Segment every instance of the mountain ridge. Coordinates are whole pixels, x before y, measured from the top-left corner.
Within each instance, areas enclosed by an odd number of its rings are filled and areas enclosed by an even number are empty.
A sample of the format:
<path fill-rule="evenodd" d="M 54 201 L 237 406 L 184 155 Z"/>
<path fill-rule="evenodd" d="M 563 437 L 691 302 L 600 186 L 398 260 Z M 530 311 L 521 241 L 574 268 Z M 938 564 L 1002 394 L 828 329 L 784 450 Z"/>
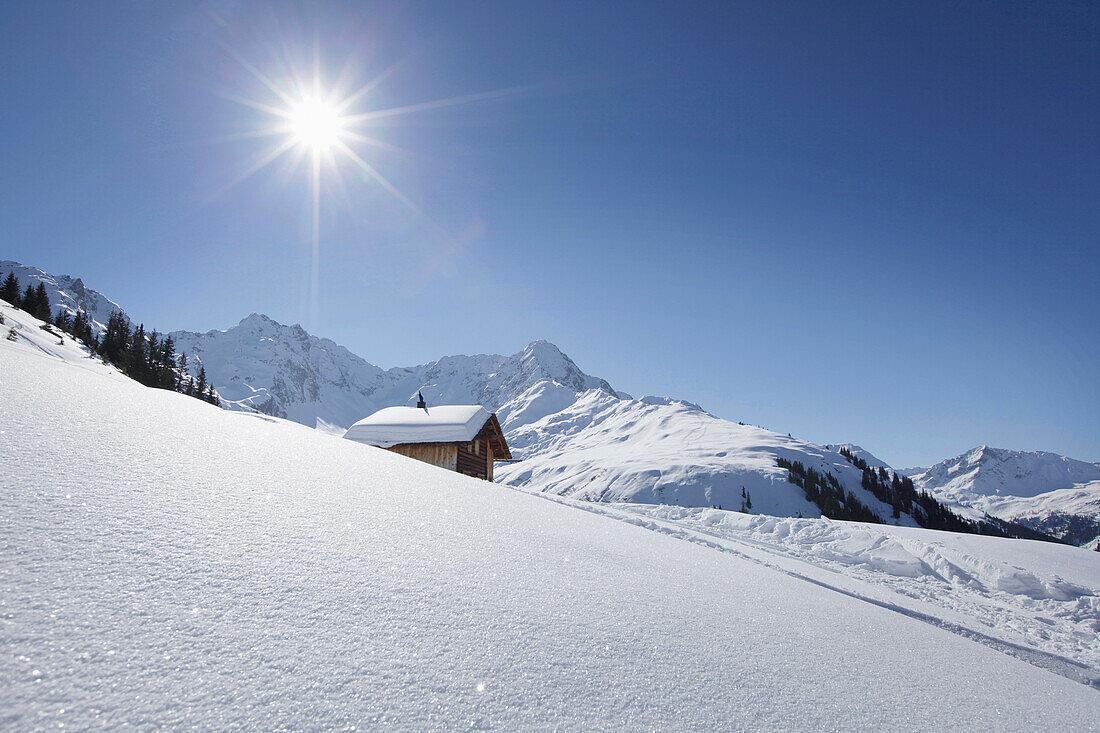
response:
<path fill-rule="evenodd" d="M 585 373 L 568 355 L 547 340 L 534 340 L 514 354 L 451 355 L 417 366 L 383 369 L 328 338 L 311 335 L 299 324 L 284 324 L 255 311 L 228 328 L 197 332 L 181 330 L 171 332 L 177 351 L 188 354 L 191 374 L 202 368 L 228 408 L 268 414 L 336 434 L 381 407 L 410 403 L 419 392 L 432 404 L 476 403 L 496 412 L 519 464 L 502 466 L 497 476 L 528 491 L 546 491 L 590 500 L 639 501 L 772 512 L 785 515 L 820 516 L 820 512 L 776 462 L 790 461 L 836 479 L 838 489 L 855 497 L 885 521 L 909 523 L 912 517 L 891 518 L 889 508 L 860 485 L 860 474 L 839 452 L 842 447 L 876 467 L 890 467 L 854 442 L 824 446 L 719 418 L 692 402 L 646 395 L 637 399 L 614 389 L 608 381 Z M 5 261 L 1 264 L 47 284 L 54 310 L 92 305 L 105 321 L 104 309 L 121 310 L 116 304 L 76 279 Z M 999 449 L 983 446 L 921 472 L 917 486 L 976 520 L 992 506 L 977 507 L 931 481 L 938 467 L 977 452 L 991 460 Z M 1052 510 L 1091 508 L 1091 487 L 1087 486 L 1061 501 L 1046 501 L 1040 514 L 1026 516 L 1042 523 Z M 1018 500 L 1011 507 L 1017 516 L 1024 516 Z"/>
<path fill-rule="evenodd" d="M 97 336 L 101 335 L 112 312 L 120 312 L 130 322 L 129 317 L 121 307 L 98 291 L 86 286 L 80 278 L 67 275 L 55 275 L 36 267 L 24 265 L 15 261 L 3 260 L 0 264 L 0 279 L 5 278 L 11 272 L 19 281 L 21 290 L 30 285 L 43 284 L 50 301 L 52 318 L 63 310 L 73 317 L 82 310 L 88 317 L 93 333 Z"/>

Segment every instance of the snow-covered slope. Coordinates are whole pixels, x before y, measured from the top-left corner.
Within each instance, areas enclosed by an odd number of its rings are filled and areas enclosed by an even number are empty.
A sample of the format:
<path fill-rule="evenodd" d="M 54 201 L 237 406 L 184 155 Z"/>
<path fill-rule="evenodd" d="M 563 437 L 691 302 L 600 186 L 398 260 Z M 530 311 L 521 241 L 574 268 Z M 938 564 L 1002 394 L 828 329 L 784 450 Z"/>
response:
<path fill-rule="evenodd" d="M 944 502 L 976 516 L 984 513 L 1040 528 L 1054 515 L 1074 515 L 1100 522 L 1100 464 L 1076 460 L 1048 452 L 1024 452 L 980 446 L 957 457 L 943 461 L 912 477 L 916 486 L 929 492 Z M 1094 545 L 1100 530 L 1099 524 L 1090 536 L 1066 538 L 1082 544 Z M 1054 529 L 1055 536 L 1064 536 L 1059 530 Z"/>
<path fill-rule="evenodd" d="M 339 434 L 356 421 L 384 407 L 407 404 L 421 390 L 430 404 L 481 404 L 497 414 L 515 456 L 525 461 L 497 472 L 501 479 L 535 490 L 600 500 L 635 501 L 740 508 L 742 486 L 751 497 L 753 511 L 817 517 L 818 511 L 774 464 L 780 456 L 835 475 L 847 489 L 886 519 L 891 513 L 860 487 L 858 474 L 835 452 L 844 446 L 877 467 L 886 464 L 855 444 L 822 446 L 714 418 L 694 404 L 649 396 L 635 401 L 603 380 L 586 374 L 553 344 L 538 340 L 514 355 L 447 356 L 429 364 L 383 370 L 328 339 L 315 337 L 297 325 L 288 326 L 254 313 L 232 328 L 201 333 L 172 332 L 177 350 L 188 354 L 193 375 L 201 365 L 227 406 L 274 415 Z M 1092 481 L 1100 477 L 1100 467 L 1047 454 L 1018 454 L 1011 465 L 990 456 L 1012 453 L 982 448 L 917 474 L 917 484 L 976 518 L 985 512 L 1037 526 L 1055 512 L 1092 511 Z M 55 308 L 85 309 L 101 324 L 118 306 L 79 281 L 8 262 L 0 263 L 0 276 L 13 270 L 24 285 L 44 282 Z M 990 498 L 1032 497 L 1055 488 L 1073 491 L 1048 497 L 1030 508 L 1015 500 L 1001 507 Z"/>
<path fill-rule="evenodd" d="M 546 410 L 575 400 L 577 393 L 594 388 L 612 392 L 610 384 L 581 372 L 571 360 L 550 343 L 538 340 L 513 356 L 487 355 L 445 357 L 429 364 L 383 370 L 327 339 L 314 337 L 297 325 L 288 326 L 254 313 L 230 329 L 196 333 L 182 331 L 172 332 L 177 349 L 190 355 L 193 372 L 201 364 L 221 396 L 239 406 L 245 406 L 314 427 L 345 428 L 382 407 L 404 405 L 421 390 L 429 404 L 480 404 L 496 412 L 503 425 L 520 414 L 527 420 L 542 416 Z"/>
<path fill-rule="evenodd" d="M 743 503 L 753 512 L 786 516 L 820 517 L 818 507 L 807 500 L 802 489 L 788 482 L 786 471 L 775 464 L 778 457 L 798 462 L 821 473 L 831 473 L 850 491 L 883 518 L 891 517 L 890 509 L 861 487 L 861 472 L 834 450 L 764 429 L 723 420 L 690 403 L 650 397 L 626 401 L 593 389 L 569 406 L 538 421 L 512 430 L 508 436 L 513 455 L 524 460 L 496 468 L 496 480 L 525 489 L 592 501 L 634 502 L 739 509 Z"/>
<path fill-rule="evenodd" d="M 1100 667 L 1100 566 L 1096 552 L 1052 543 L 960 534 L 911 527 L 761 516 L 719 510 L 635 504 L 587 505 L 589 509 L 659 531 L 747 556 L 766 565 L 948 627 L 1009 653 L 1027 657 L 1029 649 L 1050 651 L 1055 657 L 1030 658 L 1032 662 L 1084 681 L 1094 680 Z"/>
<path fill-rule="evenodd" d="M 544 729 L 912 729 L 1087 730 L 1100 718 L 1100 693 L 1044 664 L 1026 657 L 868 597 L 757 561 L 747 538 L 704 544 L 466 477 L 267 416 L 225 411 L 183 396 L 82 368 L 82 354 L 69 359 L 0 338 L 0 484 L 5 491 L 0 528 L 0 646 L 3 727 L 15 730 L 54 728 L 347 729 L 354 727 Z M 976 543 L 971 554 L 998 553 L 1001 545 Z M 1077 583 L 1100 584 L 1089 568 Z"/>
<path fill-rule="evenodd" d="M 38 268 L 25 266 L 13 261 L 0 261 L 0 281 L 10 273 L 14 273 L 19 282 L 21 291 L 29 285 L 36 287 L 40 282 L 44 284 L 51 306 L 52 315 L 56 317 L 59 311 L 64 310 L 74 317 L 79 311 L 83 311 L 88 315 L 93 332 L 98 336 L 102 333 L 111 314 L 116 311 L 126 315 L 118 305 L 97 291 L 85 286 L 80 278 L 75 278 L 65 275 L 53 275 Z"/>
<path fill-rule="evenodd" d="M 0 299 L 0 338 L 4 349 L 18 353 L 24 353 L 67 364 L 69 367 L 88 371 L 127 383 L 132 381 L 116 369 L 90 353 L 87 347 L 50 324 L 47 324 Z M 1 374 L 0 379 L 14 379 L 15 375 Z"/>
<path fill-rule="evenodd" d="M 870 467 L 877 468 L 885 468 L 893 470 L 891 466 L 857 444 L 851 443 L 840 443 L 838 444 L 826 444 L 827 449 L 836 451 L 845 450 L 852 454 L 857 458 L 864 460 Z"/>

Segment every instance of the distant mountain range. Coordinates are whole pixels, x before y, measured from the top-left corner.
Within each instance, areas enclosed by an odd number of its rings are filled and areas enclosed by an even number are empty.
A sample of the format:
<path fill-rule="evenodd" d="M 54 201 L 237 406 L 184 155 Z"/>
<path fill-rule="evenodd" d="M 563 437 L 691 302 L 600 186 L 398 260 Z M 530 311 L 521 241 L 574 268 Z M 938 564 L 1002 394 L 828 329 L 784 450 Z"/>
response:
<path fill-rule="evenodd" d="M 519 422 L 530 422 L 561 403 L 550 394 L 575 396 L 590 389 L 616 394 L 606 381 L 585 374 L 553 344 L 538 340 L 514 355 L 449 356 L 424 365 L 383 370 L 329 340 L 312 336 L 298 325 L 288 326 L 254 313 L 232 328 L 198 333 L 179 331 L 171 333 L 178 349 L 206 368 L 207 375 L 224 399 L 234 404 L 323 429 L 342 431 L 357 420 L 385 406 L 408 404 L 421 391 L 429 404 L 481 404 L 496 413 L 505 429 Z M 538 400 L 529 390 L 540 384 Z"/>
<path fill-rule="evenodd" d="M 635 398 L 614 389 L 608 381 L 587 374 L 551 342 L 535 341 L 513 355 L 448 356 L 424 365 L 381 369 L 330 340 L 255 313 L 226 330 L 171 332 L 178 351 L 187 353 L 192 374 L 202 367 L 228 408 L 261 412 L 338 434 L 360 418 L 388 405 L 411 404 L 420 391 L 430 404 L 480 403 L 497 414 L 517 462 L 497 467 L 497 480 L 523 489 L 593 500 L 722 507 L 783 516 L 820 516 L 820 510 L 777 464 L 777 459 L 796 462 L 820 474 L 833 474 L 840 488 L 888 523 L 917 524 L 911 515 L 892 516 L 891 509 L 861 485 L 862 473 L 839 453 L 842 447 L 877 469 L 895 471 L 862 447 L 851 443 L 823 445 L 715 417 L 693 403 L 662 397 Z M 1094 546 L 1100 533 L 1100 466 L 1047 453 L 1022 453 L 981 447 L 932 467 L 908 471 L 915 485 L 972 520 L 989 513 L 1080 544 Z M 23 285 L 44 282 L 54 310 L 86 310 L 98 332 L 118 305 L 76 279 L 3 260 L 0 278 L 13 271 Z"/>
<path fill-rule="evenodd" d="M 1076 460 L 1048 452 L 1025 452 L 994 448 L 983 445 L 954 458 L 946 460 L 912 476 L 914 483 L 946 503 L 968 511 L 973 515 L 984 513 L 1014 521 L 1074 543 L 1096 547 L 1100 533 L 1100 464 Z"/>

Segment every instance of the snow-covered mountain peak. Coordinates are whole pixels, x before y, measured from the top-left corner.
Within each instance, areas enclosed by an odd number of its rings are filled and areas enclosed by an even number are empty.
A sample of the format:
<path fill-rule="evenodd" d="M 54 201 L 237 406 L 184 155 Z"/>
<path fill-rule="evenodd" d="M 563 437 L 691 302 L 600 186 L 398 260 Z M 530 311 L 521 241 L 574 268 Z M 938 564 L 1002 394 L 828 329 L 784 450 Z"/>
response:
<path fill-rule="evenodd" d="M 503 425 L 513 426 L 542 418 L 550 408 L 561 409 L 573 403 L 581 393 L 594 388 L 613 396 L 615 392 L 607 382 L 584 373 L 554 344 L 537 340 L 512 356 L 489 354 L 447 356 L 423 365 L 384 370 L 360 358 L 335 342 L 309 334 L 299 324 L 285 325 L 265 315 L 254 312 L 231 328 L 203 333 L 173 332 L 179 350 L 193 356 L 192 369 L 205 368 L 209 378 L 231 406 L 255 409 L 309 425 L 333 429 L 345 427 L 383 407 L 406 404 L 421 391 L 429 404 L 480 404 L 497 413 Z"/>
<path fill-rule="evenodd" d="M 264 314 L 253 312 L 239 322 L 237 326 L 252 328 L 281 328 L 285 327 Z"/>
<path fill-rule="evenodd" d="M 675 406 L 684 408 L 690 411 L 707 412 L 699 405 L 692 402 L 666 396 L 645 395 L 637 399 L 643 404 L 652 405 Z M 624 399 L 630 399 L 628 396 Z"/>
<path fill-rule="evenodd" d="M 954 499 L 1007 495 L 1031 497 L 1054 490 L 1069 488 L 1078 483 L 1100 480 L 1100 464 L 1076 460 L 1050 452 L 1040 451 L 1025 452 L 980 445 L 954 458 L 943 461 L 912 477 L 917 485 Z"/>
<path fill-rule="evenodd" d="M 1025 452 L 980 445 L 958 456 L 911 475 L 917 487 L 975 517 L 984 513 L 1019 522 L 1079 544 L 1094 543 L 1100 531 L 1100 463 L 1082 461 L 1045 451 Z"/>
<path fill-rule="evenodd" d="M 615 390 L 604 380 L 592 377 L 586 374 L 564 353 L 553 343 L 543 340 L 536 340 L 527 345 L 524 349 L 512 358 L 518 361 L 521 371 L 527 374 L 536 374 L 542 377 L 562 384 L 578 392 L 590 389 L 601 389 L 613 394 Z"/>

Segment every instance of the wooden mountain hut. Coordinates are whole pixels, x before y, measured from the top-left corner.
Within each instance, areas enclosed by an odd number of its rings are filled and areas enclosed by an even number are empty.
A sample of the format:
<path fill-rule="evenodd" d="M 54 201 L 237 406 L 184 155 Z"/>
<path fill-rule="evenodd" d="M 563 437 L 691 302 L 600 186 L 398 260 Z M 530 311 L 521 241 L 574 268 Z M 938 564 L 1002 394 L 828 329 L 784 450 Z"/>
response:
<path fill-rule="evenodd" d="M 493 482 L 493 464 L 495 460 L 511 460 L 511 455 L 496 416 L 479 405 L 445 405 L 426 407 L 422 398 L 416 407 L 400 406 L 384 408 L 355 423 L 343 436 L 347 439 L 379 447 L 428 463 Z"/>

